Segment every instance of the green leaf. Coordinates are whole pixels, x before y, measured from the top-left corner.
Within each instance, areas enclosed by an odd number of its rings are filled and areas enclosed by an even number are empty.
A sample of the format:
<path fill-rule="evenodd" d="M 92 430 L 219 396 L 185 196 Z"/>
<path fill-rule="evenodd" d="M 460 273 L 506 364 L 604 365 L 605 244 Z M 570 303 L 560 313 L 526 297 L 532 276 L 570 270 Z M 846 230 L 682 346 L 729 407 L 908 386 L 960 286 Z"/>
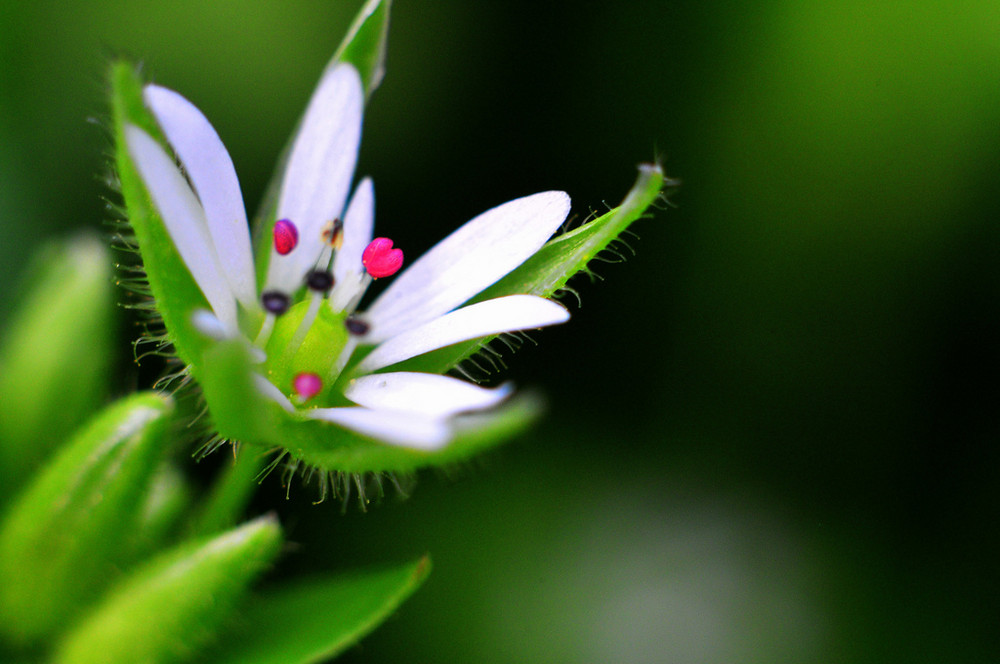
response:
<path fill-rule="evenodd" d="M 113 404 L 84 429 L 52 460 L 11 506 L 0 526 L 0 627 L 13 641 L 25 643 L 56 631 L 104 586 L 124 560 L 132 532 L 138 522 L 144 493 L 166 447 L 162 436 L 167 418 L 174 407 L 168 398 L 152 394 L 139 394 Z"/>
<path fill-rule="evenodd" d="M 101 405 L 107 392 L 107 378 L 112 359 L 112 335 L 114 314 L 112 276 L 108 252 L 97 238 L 86 236 L 67 242 L 50 245 L 43 251 L 29 277 L 26 290 L 18 311 L 6 328 L 0 348 L 0 478 L 0 499 L 10 495 L 53 448 L 60 444 Z"/>
<path fill-rule="evenodd" d="M 555 237 L 524 263 L 505 277 L 472 299 L 471 303 L 508 295 L 521 293 L 550 297 L 558 293 L 574 275 L 587 271 L 588 263 L 618 237 L 635 221 L 643 216 L 651 204 L 659 198 L 666 182 L 661 168 L 655 164 L 640 164 L 638 178 L 619 206 L 578 228 Z M 480 350 L 490 339 L 479 339 L 450 346 L 396 365 L 391 370 L 443 373 Z"/>
<path fill-rule="evenodd" d="M 157 664 L 187 660 L 210 638 L 248 586 L 275 559 L 282 545 L 281 531 L 274 517 L 263 517 L 215 537 L 186 543 L 151 560 L 123 579 L 68 635 L 58 647 L 53 661 L 59 664 L 132 664 L 138 662 Z"/>
<path fill-rule="evenodd" d="M 389 617 L 426 579 L 430 571 L 430 559 L 425 557 L 418 561 L 390 569 L 361 572 L 336 577 L 311 579 L 265 594 L 246 605 L 239 618 L 239 628 L 222 635 L 217 643 L 196 661 L 217 664 L 312 664 L 326 661 L 357 642 Z"/>

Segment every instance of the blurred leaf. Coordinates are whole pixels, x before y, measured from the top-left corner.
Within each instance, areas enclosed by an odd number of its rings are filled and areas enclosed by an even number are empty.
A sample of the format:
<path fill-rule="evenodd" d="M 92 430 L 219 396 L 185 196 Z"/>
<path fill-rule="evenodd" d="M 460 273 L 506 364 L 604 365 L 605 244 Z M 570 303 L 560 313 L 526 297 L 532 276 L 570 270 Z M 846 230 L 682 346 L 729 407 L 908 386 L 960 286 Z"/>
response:
<path fill-rule="evenodd" d="M 64 243 L 51 245 L 43 251 L 31 275 L 19 309 L 4 331 L 0 353 L 0 497 L 11 493 L 50 450 L 62 442 L 98 408 L 107 392 L 106 380 L 111 362 L 113 307 L 110 258 L 103 244 L 95 238 L 86 236 Z"/>
<path fill-rule="evenodd" d="M 137 523 L 143 494 L 165 448 L 162 436 L 166 419 L 173 407 L 169 398 L 151 394 L 139 394 L 111 405 L 71 441 L 35 479 L 12 506 L 0 526 L 0 628 L 17 642 L 28 642 L 57 630 L 105 585 L 125 555 L 124 547 Z"/>
<path fill-rule="evenodd" d="M 257 485 L 257 480 L 266 465 L 268 454 L 256 447 L 247 446 L 234 453 L 234 457 L 226 469 L 213 485 L 209 494 L 200 504 L 198 512 L 191 525 L 191 534 L 195 536 L 208 535 L 231 527 L 237 523 L 249 502 Z"/>
<path fill-rule="evenodd" d="M 550 297 L 565 288 L 569 279 L 580 272 L 586 272 L 588 263 L 608 247 L 660 197 L 665 181 L 661 168 L 655 164 L 641 164 L 636 182 L 618 207 L 575 229 L 557 236 L 515 270 L 475 297 L 469 302 L 478 302 L 503 296 L 521 293 Z M 438 373 L 445 372 L 481 349 L 490 339 L 476 339 L 447 347 L 399 364 L 393 370 Z"/>
<path fill-rule="evenodd" d="M 183 474 L 173 463 L 168 462 L 161 465 L 153 477 L 140 513 L 133 544 L 137 551 L 150 551 L 160 547 L 177 531 L 177 526 L 193 502 L 195 495 Z"/>
<path fill-rule="evenodd" d="M 239 628 L 223 635 L 210 652 L 197 661 L 216 664 L 311 664 L 326 661 L 358 641 L 387 619 L 426 579 L 430 571 L 430 558 L 424 557 L 418 561 L 394 568 L 310 580 L 266 594 L 250 603 L 240 617 Z"/>
<path fill-rule="evenodd" d="M 149 561 L 124 579 L 72 630 L 56 651 L 54 662 L 61 664 L 103 664 L 164 663 L 186 660 L 213 634 L 235 601 L 279 553 L 282 542 L 281 530 L 274 517 L 262 517 L 211 539 L 188 542 Z"/>

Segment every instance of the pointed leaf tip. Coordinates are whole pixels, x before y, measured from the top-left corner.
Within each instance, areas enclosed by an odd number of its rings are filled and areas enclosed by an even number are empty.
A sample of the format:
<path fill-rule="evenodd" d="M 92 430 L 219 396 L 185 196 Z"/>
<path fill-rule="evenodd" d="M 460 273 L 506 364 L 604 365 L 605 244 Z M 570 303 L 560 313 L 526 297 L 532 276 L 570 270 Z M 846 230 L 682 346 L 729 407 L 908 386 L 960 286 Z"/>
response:
<path fill-rule="evenodd" d="M 221 635 L 217 643 L 195 662 L 202 664 L 315 664 L 327 661 L 356 643 L 391 616 L 409 596 L 419 588 L 431 571 L 431 560 L 425 556 L 419 560 L 395 567 L 377 570 L 359 570 L 328 577 L 313 578 L 264 594 L 246 606 L 239 620 L 239 627 Z"/>

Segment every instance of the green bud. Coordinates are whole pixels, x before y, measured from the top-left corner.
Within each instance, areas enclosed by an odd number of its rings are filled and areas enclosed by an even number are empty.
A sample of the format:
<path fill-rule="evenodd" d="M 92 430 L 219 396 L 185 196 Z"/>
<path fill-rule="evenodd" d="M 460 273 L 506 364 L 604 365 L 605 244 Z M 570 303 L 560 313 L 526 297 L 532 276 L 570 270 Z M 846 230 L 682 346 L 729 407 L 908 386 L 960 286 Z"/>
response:
<path fill-rule="evenodd" d="M 165 396 L 140 394 L 115 403 L 100 414 L 61 450 L 14 502 L 0 525 L 0 627 L 13 642 L 27 643 L 54 632 L 109 583 L 130 548 L 128 544 L 139 517 L 142 500 L 165 447 L 162 434 L 173 404 Z"/>
<path fill-rule="evenodd" d="M 136 662 L 155 664 L 188 660 L 205 642 L 228 615 L 235 601 L 279 553 L 282 543 L 281 531 L 274 517 L 263 517 L 212 538 L 188 542 L 149 561 L 121 580 L 93 610 L 82 619 L 57 648 L 53 661 L 58 664 L 132 664 Z"/>

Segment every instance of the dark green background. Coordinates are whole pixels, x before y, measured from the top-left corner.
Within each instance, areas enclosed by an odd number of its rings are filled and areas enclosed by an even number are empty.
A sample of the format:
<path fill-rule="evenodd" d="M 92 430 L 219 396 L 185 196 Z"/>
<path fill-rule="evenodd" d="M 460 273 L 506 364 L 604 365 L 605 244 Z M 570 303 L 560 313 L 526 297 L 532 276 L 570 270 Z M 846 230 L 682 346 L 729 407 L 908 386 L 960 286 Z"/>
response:
<path fill-rule="evenodd" d="M 541 427 L 475 466 L 423 475 L 408 502 L 388 501 L 368 513 L 310 504 L 312 490 L 295 486 L 287 504 L 276 476 L 265 483 L 258 507 L 277 506 L 298 548 L 286 555 L 283 573 L 342 568 L 433 553 L 436 569 L 427 586 L 388 624 L 347 656 L 348 661 L 467 662 L 987 662 L 1000 657 L 998 622 L 998 294 L 1000 290 L 997 168 L 1000 163 L 1000 6 L 994 1 L 879 3 L 860 2 L 437 2 L 400 0 L 394 8 L 386 80 L 369 105 L 359 171 L 376 179 L 378 226 L 413 258 L 467 218 L 507 199 L 551 187 L 568 190 L 579 216 L 615 203 L 632 182 L 636 162 L 660 157 L 668 173 L 684 181 L 672 208 L 636 225 L 635 256 L 622 265 L 597 265 L 607 283 L 576 282 L 584 304 L 569 326 L 534 335 L 540 343 L 511 358 L 511 376 L 548 394 L 551 410 Z M 105 114 L 103 71 L 112 54 L 140 59 L 150 79 L 182 91 L 209 116 L 232 153 L 251 211 L 324 63 L 339 41 L 358 2 L 121 2 L 3 3 L 0 7 L 0 295 L 0 311 L 9 310 L 26 257 L 47 238 L 101 227 L 105 132 L 87 119 Z"/>

